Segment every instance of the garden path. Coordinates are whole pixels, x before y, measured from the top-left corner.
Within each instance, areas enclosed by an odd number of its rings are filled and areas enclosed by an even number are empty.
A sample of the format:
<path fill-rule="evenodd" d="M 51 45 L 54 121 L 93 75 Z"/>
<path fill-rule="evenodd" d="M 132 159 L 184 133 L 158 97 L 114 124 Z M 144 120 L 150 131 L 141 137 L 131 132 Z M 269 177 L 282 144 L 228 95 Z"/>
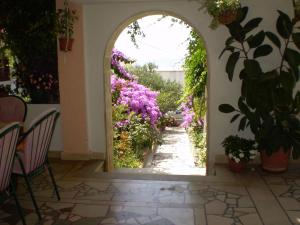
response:
<path fill-rule="evenodd" d="M 152 156 L 150 162 L 147 163 L 146 167 L 151 168 L 153 172 L 166 174 L 187 175 L 205 175 L 205 168 L 197 168 L 194 162 L 195 160 L 192 151 L 192 146 L 189 140 L 188 135 L 184 128 L 178 127 L 167 127 L 163 134 L 163 144 L 159 146 L 156 151 Z"/>

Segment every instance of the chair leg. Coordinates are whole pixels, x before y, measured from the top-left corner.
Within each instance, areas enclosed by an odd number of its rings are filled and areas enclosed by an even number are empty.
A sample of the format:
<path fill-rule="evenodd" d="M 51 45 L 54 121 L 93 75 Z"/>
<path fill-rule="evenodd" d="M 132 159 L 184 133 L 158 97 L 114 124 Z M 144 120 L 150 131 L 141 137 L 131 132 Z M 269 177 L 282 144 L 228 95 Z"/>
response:
<path fill-rule="evenodd" d="M 60 196 L 56 182 L 53 174 L 52 169 L 48 161 L 47 163 L 47 168 L 49 172 L 51 178 L 52 184 L 53 182 L 54 190 L 55 190 L 58 201 L 60 201 Z"/>
<path fill-rule="evenodd" d="M 25 181 L 28 188 L 28 190 L 29 192 L 34 206 L 39 219 L 40 220 L 42 219 L 38 206 L 33 193 L 30 183 L 30 181 L 29 177 L 25 174 L 24 175 Z"/>
<path fill-rule="evenodd" d="M 38 217 L 40 221 L 42 218 L 36 201 L 31 187 L 29 178 L 26 173 L 25 170 L 24 165 L 18 154 L 16 154 L 16 156 L 19 162 L 24 178 L 28 189 L 34 206 Z"/>
<path fill-rule="evenodd" d="M 17 210 L 21 218 L 22 224 L 25 225 L 26 225 L 26 223 L 21 207 L 18 199 L 14 188 L 12 184 L 11 186 L 11 193 L 15 201 L 17 208 Z"/>

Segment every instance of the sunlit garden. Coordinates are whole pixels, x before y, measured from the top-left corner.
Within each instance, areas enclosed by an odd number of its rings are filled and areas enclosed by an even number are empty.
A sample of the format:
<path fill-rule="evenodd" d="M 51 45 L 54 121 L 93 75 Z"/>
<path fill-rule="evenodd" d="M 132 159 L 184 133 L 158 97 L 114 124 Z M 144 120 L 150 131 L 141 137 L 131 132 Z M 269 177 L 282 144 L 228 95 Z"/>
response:
<path fill-rule="evenodd" d="M 155 151 L 156 147 L 164 143 L 162 136 L 167 127 L 183 127 L 188 134 L 192 143 L 195 157 L 195 165 L 203 168 L 206 164 L 206 137 L 205 126 L 206 104 L 206 82 L 207 74 L 206 51 L 202 40 L 192 28 L 190 28 L 190 34 L 187 40 L 188 44 L 187 54 L 184 57 L 184 86 L 177 82 L 162 78 L 157 70 L 158 66 L 150 62 L 143 65 L 138 65 L 134 64 L 135 60 L 126 56 L 126 53 L 124 53 L 114 48 L 111 56 L 111 89 L 112 97 L 113 141 L 114 168 L 142 168 L 148 155 Z M 138 24 L 130 25 L 132 33 L 135 34 L 142 33 Z M 181 23 L 183 22 L 174 18 L 174 23 Z"/>

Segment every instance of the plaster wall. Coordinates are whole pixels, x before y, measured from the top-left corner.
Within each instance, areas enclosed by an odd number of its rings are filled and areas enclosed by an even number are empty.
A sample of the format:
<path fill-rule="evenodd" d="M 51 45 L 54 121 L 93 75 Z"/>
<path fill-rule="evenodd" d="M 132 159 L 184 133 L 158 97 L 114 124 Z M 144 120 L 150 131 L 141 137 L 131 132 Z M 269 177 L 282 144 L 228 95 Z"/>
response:
<path fill-rule="evenodd" d="M 210 18 L 205 12 L 197 10 L 200 6 L 198 2 L 185 0 L 164 0 L 160 1 L 140 0 L 125 1 L 75 0 L 76 3 L 82 4 L 83 16 L 85 80 L 85 87 L 80 86 L 86 91 L 88 146 L 90 151 L 98 153 L 105 153 L 108 141 L 109 134 L 111 128 L 107 125 L 106 120 L 110 115 L 110 110 L 105 108 L 105 104 L 109 104 L 109 96 L 105 96 L 105 92 L 109 92 L 109 66 L 110 52 L 119 33 L 128 25 L 135 20 L 141 17 L 152 14 L 168 14 L 183 19 L 196 29 L 203 38 L 205 42 L 208 54 L 209 75 L 208 82 L 208 153 L 209 161 L 211 166 L 220 155 L 224 155 L 220 144 L 225 137 L 236 132 L 236 126 L 229 123 L 231 116 L 222 114 L 218 110 L 218 105 L 222 103 L 231 103 L 235 104 L 240 94 L 240 84 L 237 76 L 231 84 L 228 80 L 225 71 L 227 57 L 217 59 L 220 53 L 228 36 L 227 30 L 221 26 L 216 30 L 211 30 L 209 27 Z M 276 10 L 280 9 L 291 14 L 292 10 L 290 2 L 283 0 L 245 0 L 243 5 L 250 6 L 249 17 L 263 17 L 262 27 L 267 30 L 274 29 L 277 16 Z M 264 61 L 265 68 L 279 63 L 276 56 Z M 245 132 L 244 137 L 250 134 Z"/>

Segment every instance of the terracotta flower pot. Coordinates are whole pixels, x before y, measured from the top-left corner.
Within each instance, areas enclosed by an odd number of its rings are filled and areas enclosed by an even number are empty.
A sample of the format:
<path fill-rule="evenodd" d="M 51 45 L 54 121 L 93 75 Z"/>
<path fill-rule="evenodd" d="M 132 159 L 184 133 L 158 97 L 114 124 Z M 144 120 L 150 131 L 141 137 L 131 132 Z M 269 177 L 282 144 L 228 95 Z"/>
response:
<path fill-rule="evenodd" d="M 219 16 L 218 20 L 219 22 L 220 23 L 226 25 L 230 24 L 236 20 L 238 12 L 237 10 L 227 10 L 229 11 L 225 11 L 220 15 Z"/>
<path fill-rule="evenodd" d="M 262 168 L 267 171 L 272 172 L 283 172 L 287 170 L 288 168 L 289 160 L 291 151 L 290 150 L 286 151 L 281 147 L 279 150 L 273 153 L 269 156 L 265 151 L 261 151 L 261 158 Z"/>
<path fill-rule="evenodd" d="M 246 167 L 247 167 L 247 163 L 245 161 L 235 162 L 232 158 L 231 160 L 228 156 L 228 165 L 230 170 L 235 173 L 240 173 L 244 171 L 245 171 Z"/>
<path fill-rule="evenodd" d="M 74 40 L 73 38 L 59 38 L 59 42 L 60 50 L 63 51 L 71 51 L 72 49 L 72 47 Z"/>

